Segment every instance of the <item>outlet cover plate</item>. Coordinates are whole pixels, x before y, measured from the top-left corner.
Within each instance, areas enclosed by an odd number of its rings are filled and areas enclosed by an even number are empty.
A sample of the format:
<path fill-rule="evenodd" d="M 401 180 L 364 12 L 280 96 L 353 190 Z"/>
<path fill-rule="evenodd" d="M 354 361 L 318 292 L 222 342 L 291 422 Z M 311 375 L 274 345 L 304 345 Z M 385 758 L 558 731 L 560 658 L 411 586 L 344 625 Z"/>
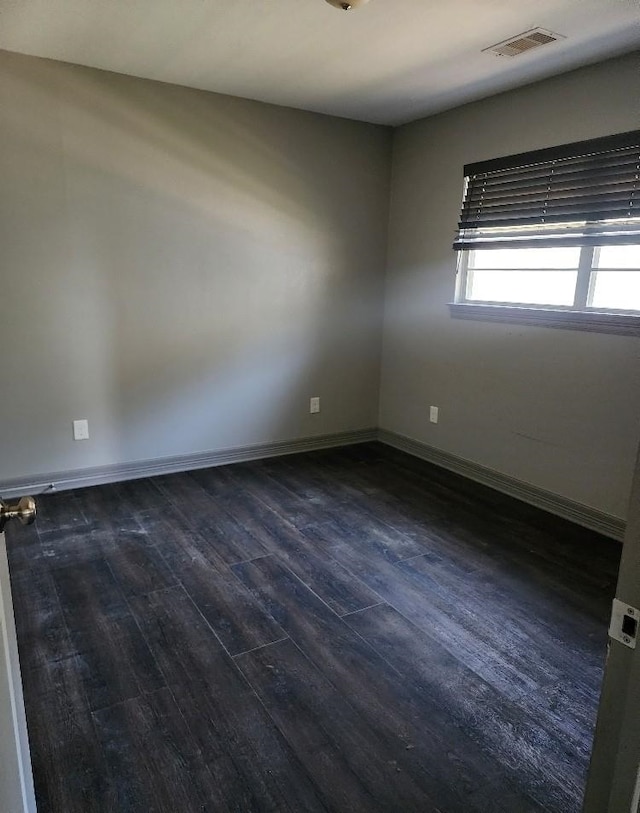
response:
<path fill-rule="evenodd" d="M 74 440 L 85 440 L 89 439 L 89 433 L 88 420 L 84 419 L 79 420 L 73 420 L 73 434 Z"/>

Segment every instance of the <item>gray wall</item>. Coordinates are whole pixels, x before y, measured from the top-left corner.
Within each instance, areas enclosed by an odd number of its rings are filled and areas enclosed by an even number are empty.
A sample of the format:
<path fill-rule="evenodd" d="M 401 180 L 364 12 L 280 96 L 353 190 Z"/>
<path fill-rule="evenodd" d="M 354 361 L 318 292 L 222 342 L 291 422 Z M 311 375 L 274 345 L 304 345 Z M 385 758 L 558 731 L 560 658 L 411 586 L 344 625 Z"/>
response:
<path fill-rule="evenodd" d="M 400 128 L 394 135 L 392 189 L 379 425 L 610 514 L 625 518 L 640 424 L 640 340 L 617 336 L 451 319 L 447 307 L 454 294 L 456 256 L 451 249 L 462 193 L 463 164 L 640 127 L 640 57 L 635 54 L 528 86 Z M 440 406 L 440 421 L 436 426 L 427 420 L 431 404 Z"/>
<path fill-rule="evenodd" d="M 51 472 L 198 452 L 370 427 L 377 422 L 383 279 L 388 215 L 391 133 L 386 129 L 0 52 L 0 361 L 2 442 L 0 480 Z M 71 421 L 88 417 L 92 439 L 85 443 L 72 441 Z M 309 396 L 322 396 L 322 414 L 308 415 Z"/>
<path fill-rule="evenodd" d="M 249 445 L 370 427 L 378 422 L 381 325 L 392 134 L 387 129 L 0 52 L 0 358 L 2 446 L 0 480 Z M 640 59 L 633 55 L 558 77 L 406 126 L 395 132 L 379 422 L 382 426 L 613 515 L 624 518 L 640 424 L 640 341 L 624 337 L 450 319 L 446 305 L 453 296 L 456 257 L 450 248 L 461 196 L 464 163 L 638 127 L 640 123 Z M 89 418 L 92 438 L 87 442 L 72 441 L 71 420 Z M 321 395 L 322 414 L 308 415 L 308 397 Z M 440 406 L 440 424 L 428 423 L 428 405 Z"/>

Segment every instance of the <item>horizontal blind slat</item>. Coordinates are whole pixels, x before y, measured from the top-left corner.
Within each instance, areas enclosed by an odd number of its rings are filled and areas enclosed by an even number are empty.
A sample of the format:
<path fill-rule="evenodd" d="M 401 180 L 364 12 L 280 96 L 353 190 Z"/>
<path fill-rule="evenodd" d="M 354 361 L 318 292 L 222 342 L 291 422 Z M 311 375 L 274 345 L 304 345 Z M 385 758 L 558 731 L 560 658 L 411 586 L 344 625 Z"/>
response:
<path fill-rule="evenodd" d="M 513 228 L 528 228 L 528 239 L 555 241 L 568 235 L 562 232 L 567 223 L 589 222 L 589 240 L 594 236 L 594 224 L 603 222 L 598 234 L 606 241 L 618 234 L 618 230 L 605 227 L 608 221 L 640 218 L 640 131 L 604 139 L 516 156 L 511 159 L 498 159 L 498 166 L 469 176 L 460 215 L 459 234 L 453 247 L 459 249 L 463 241 L 462 235 L 465 230 L 494 229 L 493 239 L 513 240 Z M 557 223 L 561 234 L 551 234 L 549 226 Z M 575 155 L 567 154 L 568 148 L 575 149 Z M 570 239 L 580 239 L 576 232 Z M 505 232 L 501 235 L 494 232 L 501 229 Z"/>

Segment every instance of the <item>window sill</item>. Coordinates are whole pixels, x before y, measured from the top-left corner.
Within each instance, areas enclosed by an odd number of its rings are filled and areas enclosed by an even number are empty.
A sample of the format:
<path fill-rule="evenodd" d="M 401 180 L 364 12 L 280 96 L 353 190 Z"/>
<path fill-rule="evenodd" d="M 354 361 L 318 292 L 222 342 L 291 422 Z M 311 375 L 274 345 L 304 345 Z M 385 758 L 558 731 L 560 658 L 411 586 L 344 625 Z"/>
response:
<path fill-rule="evenodd" d="M 592 311 L 577 311 L 480 304 L 462 303 L 449 303 L 450 314 L 454 318 L 511 323 L 574 330 L 640 337 L 640 315 L 598 312 Z"/>

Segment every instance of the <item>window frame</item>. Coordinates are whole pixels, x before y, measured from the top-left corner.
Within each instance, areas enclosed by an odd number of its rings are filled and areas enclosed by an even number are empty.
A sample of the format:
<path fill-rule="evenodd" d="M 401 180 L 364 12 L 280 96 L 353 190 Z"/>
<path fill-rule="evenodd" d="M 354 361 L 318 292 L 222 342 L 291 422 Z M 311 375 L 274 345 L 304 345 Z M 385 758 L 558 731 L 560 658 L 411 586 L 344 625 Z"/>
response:
<path fill-rule="evenodd" d="M 449 304 L 450 314 L 456 318 L 507 322 L 595 332 L 612 333 L 617 335 L 640 336 L 640 310 L 600 308 L 591 305 L 597 272 L 636 271 L 640 269 L 618 268 L 599 269 L 596 265 L 599 247 L 591 245 L 582 245 L 580 251 L 573 305 L 548 305 L 544 304 L 471 300 L 466 297 L 469 275 L 472 270 L 469 266 L 470 249 L 457 251 L 458 261 L 454 301 Z"/>
<path fill-rule="evenodd" d="M 639 336 L 640 310 L 597 308 L 591 304 L 594 287 L 593 246 L 640 245 L 640 130 L 626 132 L 477 162 L 464 166 L 464 188 L 459 220 L 453 247 L 458 254 L 455 301 L 449 305 L 453 317 L 526 323 Z M 466 299 L 469 251 L 496 248 L 529 248 L 573 245 L 581 249 L 573 305 L 551 306 L 529 303 L 484 302 Z"/>

